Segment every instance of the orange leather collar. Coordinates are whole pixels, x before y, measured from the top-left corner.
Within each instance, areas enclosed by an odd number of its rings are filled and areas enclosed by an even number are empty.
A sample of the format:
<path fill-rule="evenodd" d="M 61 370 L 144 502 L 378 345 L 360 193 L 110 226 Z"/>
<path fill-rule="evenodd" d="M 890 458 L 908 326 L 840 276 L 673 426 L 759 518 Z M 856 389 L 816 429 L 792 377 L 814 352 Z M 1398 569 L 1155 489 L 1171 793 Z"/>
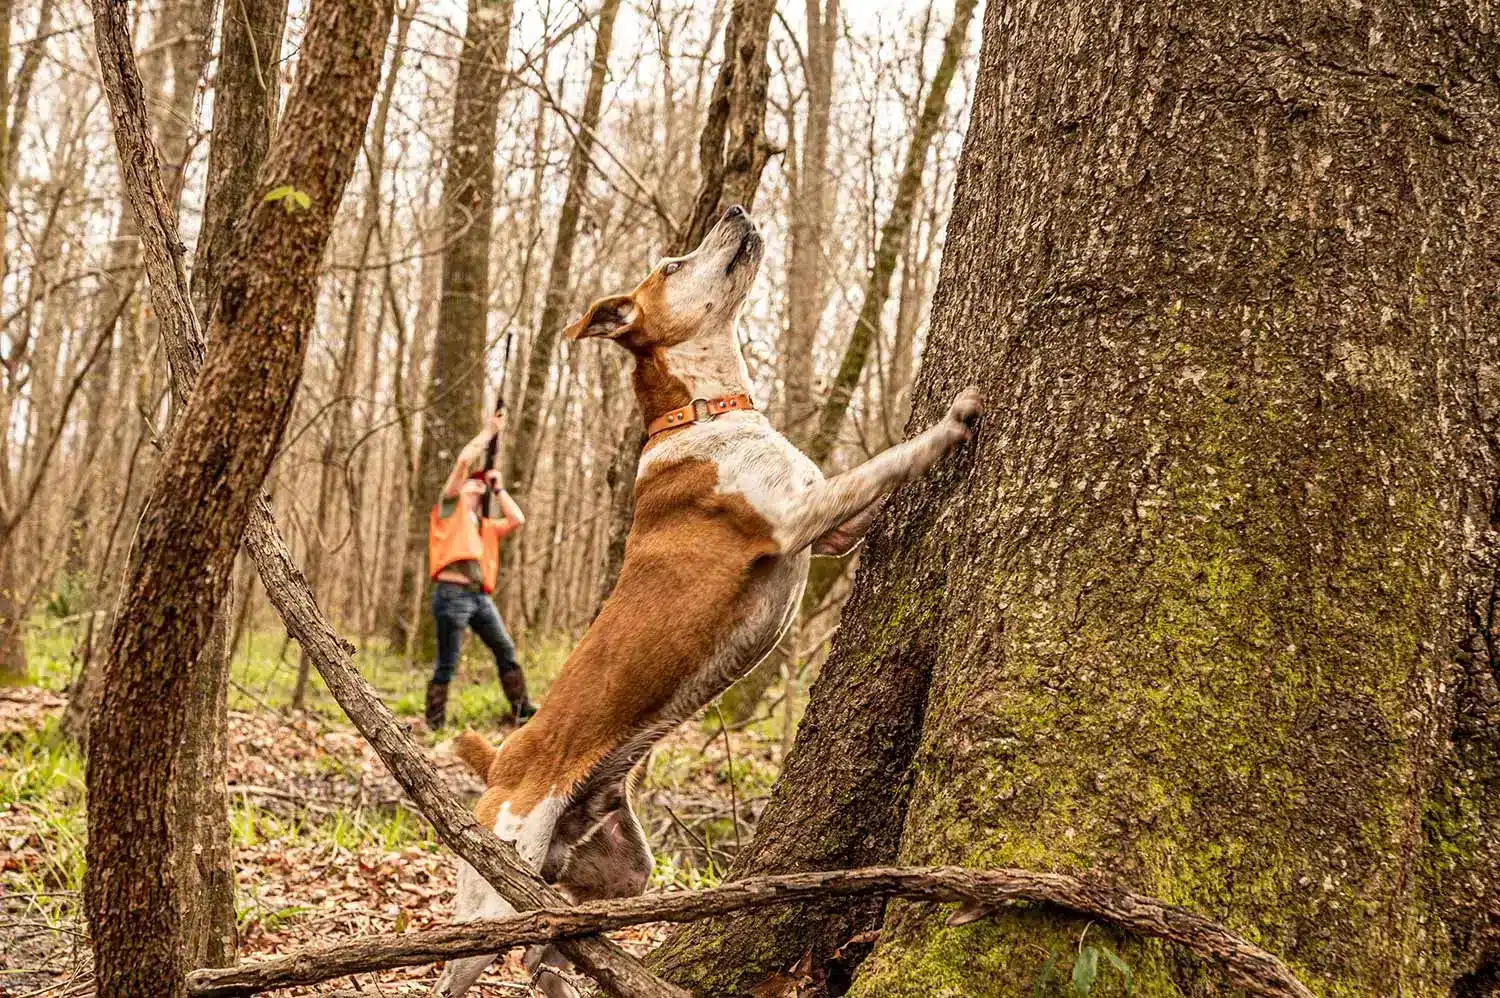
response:
<path fill-rule="evenodd" d="M 648 438 L 669 429 L 679 428 L 709 420 L 729 411 L 750 411 L 755 409 L 753 401 L 746 393 L 709 399 L 696 399 L 684 406 L 668 411 L 651 422 L 647 428 Z"/>

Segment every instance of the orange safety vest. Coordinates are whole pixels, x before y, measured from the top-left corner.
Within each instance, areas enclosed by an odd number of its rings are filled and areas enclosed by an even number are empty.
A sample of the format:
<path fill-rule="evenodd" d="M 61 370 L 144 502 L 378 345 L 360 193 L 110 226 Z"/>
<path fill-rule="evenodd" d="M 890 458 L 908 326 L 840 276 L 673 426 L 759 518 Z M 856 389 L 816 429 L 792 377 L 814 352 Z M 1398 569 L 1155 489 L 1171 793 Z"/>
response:
<path fill-rule="evenodd" d="M 429 577 L 433 578 L 450 565 L 462 561 L 478 561 L 480 565 L 483 592 L 491 593 L 495 590 L 498 574 L 500 540 L 505 535 L 504 522 L 486 518 L 477 519 L 465 511 L 460 504 L 449 517 L 441 517 L 439 505 L 431 507 L 429 518 Z"/>

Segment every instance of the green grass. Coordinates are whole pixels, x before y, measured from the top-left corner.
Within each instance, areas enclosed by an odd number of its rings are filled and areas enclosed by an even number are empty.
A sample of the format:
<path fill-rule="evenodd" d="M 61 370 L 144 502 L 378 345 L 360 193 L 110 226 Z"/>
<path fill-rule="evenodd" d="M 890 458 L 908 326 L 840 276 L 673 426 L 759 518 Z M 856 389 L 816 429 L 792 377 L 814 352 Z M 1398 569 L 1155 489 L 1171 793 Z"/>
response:
<path fill-rule="evenodd" d="M 403 806 L 386 809 L 374 808 L 335 811 L 327 815 L 302 812 L 292 817 L 283 816 L 257 807 L 248 799 L 241 799 L 231 804 L 230 829 L 234 844 L 240 849 L 249 849 L 273 843 L 284 847 L 329 845 L 353 852 L 372 845 L 388 852 L 415 846 L 436 850 L 439 843 L 427 824 Z"/>
<path fill-rule="evenodd" d="M 288 645 L 280 634 L 260 633 L 245 636 L 234 650 L 231 669 L 230 707 L 237 710 L 285 709 L 290 705 L 295 688 L 299 650 L 295 642 Z M 450 725 L 457 727 L 494 728 L 509 715 L 509 707 L 502 693 L 492 656 L 477 640 L 466 641 L 449 699 Z M 399 654 L 377 639 L 356 653 L 356 664 L 397 716 L 417 717 L 422 715 L 431 662 L 404 665 Z M 518 654 L 534 697 L 544 695 L 572 647 L 570 639 L 551 637 L 522 642 Z M 341 722 L 344 716 L 315 670 L 310 674 L 305 707 L 311 712 Z"/>
<path fill-rule="evenodd" d="M 33 910 L 56 926 L 77 912 L 83 882 L 86 833 L 84 759 L 75 744 L 60 732 L 55 718 L 31 737 L 7 739 L 0 757 L 0 815 L 5 816 L 6 834 L 13 834 L 22 826 L 40 840 L 43 861 L 35 867 L 7 874 L 3 886 L 5 892 L 32 895 Z"/>
<path fill-rule="evenodd" d="M 43 615 L 35 615 L 26 630 L 25 641 L 30 685 L 61 693 L 68 689 L 79 667 L 83 637 L 86 632 L 86 624 L 76 621 L 64 623 Z"/>

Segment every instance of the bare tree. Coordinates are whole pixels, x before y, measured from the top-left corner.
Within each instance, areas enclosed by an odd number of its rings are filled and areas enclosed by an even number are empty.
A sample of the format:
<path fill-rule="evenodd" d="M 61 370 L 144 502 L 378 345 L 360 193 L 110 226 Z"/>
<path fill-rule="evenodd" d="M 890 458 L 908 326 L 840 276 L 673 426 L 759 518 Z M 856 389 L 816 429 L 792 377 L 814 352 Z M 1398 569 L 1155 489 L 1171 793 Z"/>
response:
<path fill-rule="evenodd" d="M 354 413 L 354 388 L 360 362 L 360 349 L 364 331 L 365 278 L 376 231 L 380 221 L 389 114 L 414 11 L 414 0 L 406 0 L 398 17 L 396 37 L 381 93 L 376 104 L 365 149 L 368 178 L 356 236 L 356 255 L 340 348 L 334 371 L 332 394 L 324 412 L 327 429 L 321 449 L 315 511 L 307 549 L 305 571 L 313 591 L 325 592 L 325 569 L 335 520 L 333 507 L 344 480 Z M 298 676 L 293 695 L 294 710 L 303 707 L 310 665 L 304 650 L 299 659 Z M 357 507 L 349 510 L 350 533 L 358 531 L 359 511 Z M 355 538 L 356 548 L 364 538 Z"/>
<path fill-rule="evenodd" d="M 489 294 L 489 273 L 497 119 L 506 86 L 506 56 L 512 13 L 512 0 L 471 0 L 454 93 L 452 132 L 443 187 L 447 240 L 444 251 L 436 334 L 427 381 L 423 427 L 407 530 L 407 548 L 397 606 L 415 608 L 425 585 L 424 562 L 428 508 L 435 500 L 461 444 L 472 436 L 485 408 L 485 355 Z M 431 642 L 432 627 L 427 615 L 419 612 L 401 625 L 427 637 L 419 642 L 425 654 Z"/>
<path fill-rule="evenodd" d="M 864 292 L 861 308 L 820 416 L 818 426 L 807 447 L 808 456 L 821 465 L 826 465 L 834 450 L 851 398 L 861 379 L 871 346 L 880 328 L 890 293 L 891 282 L 906 245 L 932 141 L 942 122 L 948 99 L 948 92 L 967 44 L 968 28 L 978 4 L 977 0 L 955 0 L 953 18 L 944 38 L 941 57 L 908 146 L 892 207 L 882 227 L 874 262 Z"/>
<path fill-rule="evenodd" d="M 94 0 L 95 36 L 127 190 L 141 230 L 152 294 L 184 398 L 202 365 L 202 384 L 182 411 L 153 491 L 92 715 L 88 773 L 89 821 L 87 898 L 99 991 L 115 995 L 185 994 L 184 899 L 174 864 L 180 832 L 172 818 L 179 789 L 172 760 L 187 723 L 193 677 L 210 634 L 221 623 L 220 605 L 249 512 L 285 427 L 314 311 L 318 266 L 357 151 L 374 93 L 391 13 L 386 3 L 314 2 L 282 136 L 268 153 L 256 202 L 225 270 L 209 338 L 215 346 L 205 362 L 177 242 L 175 213 L 162 183 L 130 42 L 127 8 L 104 0 Z"/>
<path fill-rule="evenodd" d="M 581 209 L 588 180 L 607 72 L 614 25 L 621 0 L 605 0 L 598 15 L 596 41 L 583 108 L 576 125 L 576 135 L 569 159 L 566 195 L 559 213 L 542 314 L 530 348 L 524 387 L 518 403 L 506 475 L 507 487 L 524 500 L 532 479 L 535 452 L 540 431 L 539 418 L 542 400 L 551 371 L 558 338 L 568 319 L 573 292 L 571 277 Z"/>
<path fill-rule="evenodd" d="M 783 393 L 780 423 L 783 432 L 798 443 L 808 435 L 808 421 L 813 410 L 812 389 L 814 348 L 825 303 L 825 262 L 834 188 L 829 172 L 829 134 L 840 11 L 838 0 L 805 0 L 806 34 L 804 61 L 807 108 L 792 196 L 788 252 L 786 325 L 779 350 Z"/>

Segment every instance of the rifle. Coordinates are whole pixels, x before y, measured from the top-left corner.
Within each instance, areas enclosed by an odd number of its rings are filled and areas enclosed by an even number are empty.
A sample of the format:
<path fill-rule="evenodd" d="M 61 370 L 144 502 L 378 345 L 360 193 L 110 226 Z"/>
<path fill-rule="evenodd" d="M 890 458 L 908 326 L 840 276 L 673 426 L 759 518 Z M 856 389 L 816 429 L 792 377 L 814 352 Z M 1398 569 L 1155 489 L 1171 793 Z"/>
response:
<path fill-rule="evenodd" d="M 505 397 L 505 384 L 508 371 L 512 340 L 512 334 L 508 332 L 505 338 L 501 373 L 496 396 L 496 403 L 493 411 L 496 415 L 503 413 Z M 488 472 L 495 469 L 499 450 L 499 440 L 498 435 L 490 439 L 486 449 L 484 470 Z M 494 489 L 487 487 L 484 502 L 484 517 L 491 519 L 496 517 Z"/>

